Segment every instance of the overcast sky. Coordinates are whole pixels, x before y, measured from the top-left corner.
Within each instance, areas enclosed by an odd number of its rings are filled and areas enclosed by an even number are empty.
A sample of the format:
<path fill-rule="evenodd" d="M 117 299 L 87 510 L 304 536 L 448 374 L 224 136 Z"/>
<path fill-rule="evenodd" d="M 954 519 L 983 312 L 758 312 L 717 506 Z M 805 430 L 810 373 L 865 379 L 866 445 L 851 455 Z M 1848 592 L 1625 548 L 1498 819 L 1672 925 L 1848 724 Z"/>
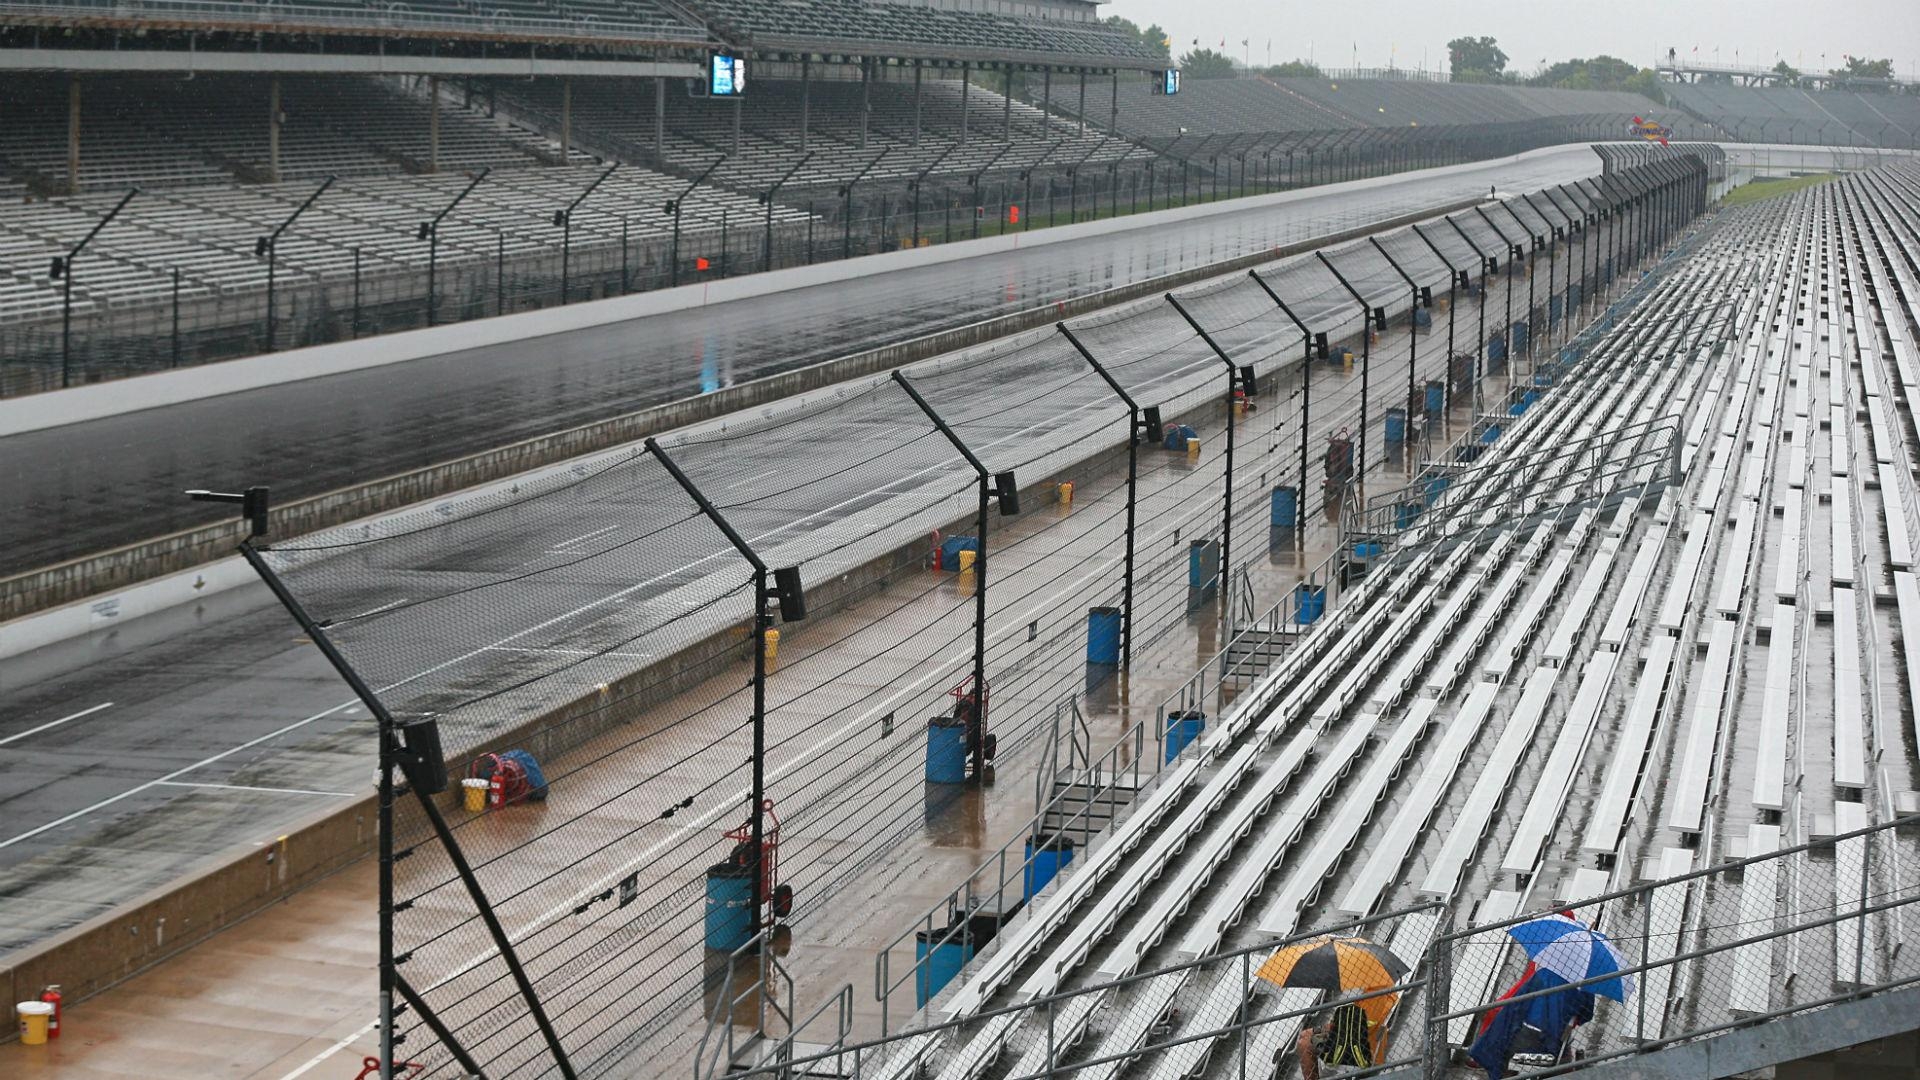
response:
<path fill-rule="evenodd" d="M 1529 74 L 1541 62 L 1606 53 L 1651 67 L 1673 46 L 1685 58 L 1697 45 L 1701 59 L 1711 61 L 1717 47 L 1721 64 L 1759 64 L 1769 67 L 1779 58 L 1804 70 L 1819 69 L 1823 51 L 1827 68 L 1842 66 L 1842 53 L 1893 59 L 1899 78 L 1920 75 L 1920 0 L 1615 0 L 1575 4 L 1557 0 L 1363 0 L 1304 2 L 1300 0 L 1115 0 L 1100 9 L 1142 24 L 1158 23 L 1170 31 L 1176 56 L 1191 48 L 1194 39 L 1215 50 L 1225 38 L 1232 57 L 1266 65 L 1270 40 L 1272 62 L 1310 56 L 1323 67 L 1352 67 L 1357 46 L 1358 66 L 1420 68 L 1445 68 L 1445 42 L 1459 36 L 1493 35 L 1510 57 L 1508 68 Z"/>

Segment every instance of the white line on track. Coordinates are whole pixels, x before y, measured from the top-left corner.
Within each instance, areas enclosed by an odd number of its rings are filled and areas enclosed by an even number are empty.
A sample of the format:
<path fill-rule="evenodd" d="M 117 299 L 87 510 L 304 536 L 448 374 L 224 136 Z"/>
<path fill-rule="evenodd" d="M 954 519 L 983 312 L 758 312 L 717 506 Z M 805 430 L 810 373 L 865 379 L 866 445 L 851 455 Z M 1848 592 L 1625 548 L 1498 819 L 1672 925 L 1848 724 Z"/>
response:
<path fill-rule="evenodd" d="M 356 793 L 307 789 L 299 789 L 226 784 L 205 782 L 191 782 L 169 780 L 153 782 L 158 786 L 166 786 L 251 792 L 342 797 L 355 797 Z"/>
<path fill-rule="evenodd" d="M 188 773 L 273 739 L 348 708 L 357 702 L 350 700 L 285 726 L 151 781 L 145 782 L 135 787 L 0 842 L 0 848 L 5 848 L 43 833 L 154 787 L 174 780 Z"/>
<path fill-rule="evenodd" d="M 13 742 L 104 710 L 113 706 L 114 702 L 105 702 L 61 718 L 41 725 L 20 733 L 0 739 L 0 747 Z"/>

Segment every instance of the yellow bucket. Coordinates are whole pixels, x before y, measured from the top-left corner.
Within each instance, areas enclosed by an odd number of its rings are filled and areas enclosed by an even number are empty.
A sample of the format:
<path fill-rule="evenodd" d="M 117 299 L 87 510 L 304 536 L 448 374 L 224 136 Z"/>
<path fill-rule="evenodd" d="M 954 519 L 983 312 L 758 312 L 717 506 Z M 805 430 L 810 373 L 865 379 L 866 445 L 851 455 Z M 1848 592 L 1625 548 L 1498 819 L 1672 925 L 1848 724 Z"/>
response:
<path fill-rule="evenodd" d="M 970 572 L 974 567 L 976 552 L 969 550 L 961 550 L 958 554 L 958 567 L 960 572 Z"/>
<path fill-rule="evenodd" d="M 1192 438 L 1187 441 L 1187 453 L 1189 457 L 1196 459 L 1200 456 L 1201 446 L 1201 441 L 1197 438 Z"/>
<path fill-rule="evenodd" d="M 489 780 L 482 778 L 466 778 L 462 782 L 464 808 L 467 812 L 477 813 L 484 811 L 488 798 Z"/>
<path fill-rule="evenodd" d="M 780 631 L 776 629 L 767 629 L 765 639 L 765 660 L 772 661 L 777 660 L 780 638 Z"/>
<path fill-rule="evenodd" d="M 1072 481 L 1062 482 L 1058 485 L 1058 492 L 1059 502 L 1064 505 L 1072 502 L 1074 491 L 1074 485 Z"/>
<path fill-rule="evenodd" d="M 20 1040 L 23 1045 L 42 1045 L 48 1041 L 49 1028 L 54 1008 L 51 1003 L 32 1001 L 17 1004 L 16 1008 L 20 1022 Z"/>

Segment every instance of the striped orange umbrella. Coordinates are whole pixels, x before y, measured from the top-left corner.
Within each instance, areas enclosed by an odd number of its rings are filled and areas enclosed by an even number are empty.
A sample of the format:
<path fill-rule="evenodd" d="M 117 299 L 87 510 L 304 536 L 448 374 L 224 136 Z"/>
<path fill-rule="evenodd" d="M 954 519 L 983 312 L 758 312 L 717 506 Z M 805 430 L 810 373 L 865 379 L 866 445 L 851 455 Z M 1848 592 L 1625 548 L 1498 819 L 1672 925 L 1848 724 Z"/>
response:
<path fill-rule="evenodd" d="M 1408 966 L 1386 948 L 1364 938 L 1326 935 L 1283 946 L 1262 963 L 1255 975 L 1279 988 L 1323 989 L 1336 994 L 1356 994 L 1389 988 L 1408 973 Z M 1367 999 L 1358 1003 L 1373 1023 L 1382 1025 L 1399 996 L 1396 992 Z"/>

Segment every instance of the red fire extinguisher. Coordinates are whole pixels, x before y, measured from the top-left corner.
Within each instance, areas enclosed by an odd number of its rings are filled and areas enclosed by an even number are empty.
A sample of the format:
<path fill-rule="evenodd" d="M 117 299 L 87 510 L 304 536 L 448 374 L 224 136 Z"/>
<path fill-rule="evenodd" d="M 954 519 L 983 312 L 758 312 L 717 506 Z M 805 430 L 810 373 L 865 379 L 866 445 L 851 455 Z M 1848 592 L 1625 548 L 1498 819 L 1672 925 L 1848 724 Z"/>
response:
<path fill-rule="evenodd" d="M 504 770 L 496 766 L 489 775 L 489 803 L 494 807 L 500 807 L 504 805 L 505 774 Z"/>
<path fill-rule="evenodd" d="M 48 1036 L 50 1040 L 59 1038 L 61 1023 L 62 997 L 58 983 L 47 986 L 40 996 L 40 1002 L 53 1006 L 53 1011 L 49 1021 Z"/>

